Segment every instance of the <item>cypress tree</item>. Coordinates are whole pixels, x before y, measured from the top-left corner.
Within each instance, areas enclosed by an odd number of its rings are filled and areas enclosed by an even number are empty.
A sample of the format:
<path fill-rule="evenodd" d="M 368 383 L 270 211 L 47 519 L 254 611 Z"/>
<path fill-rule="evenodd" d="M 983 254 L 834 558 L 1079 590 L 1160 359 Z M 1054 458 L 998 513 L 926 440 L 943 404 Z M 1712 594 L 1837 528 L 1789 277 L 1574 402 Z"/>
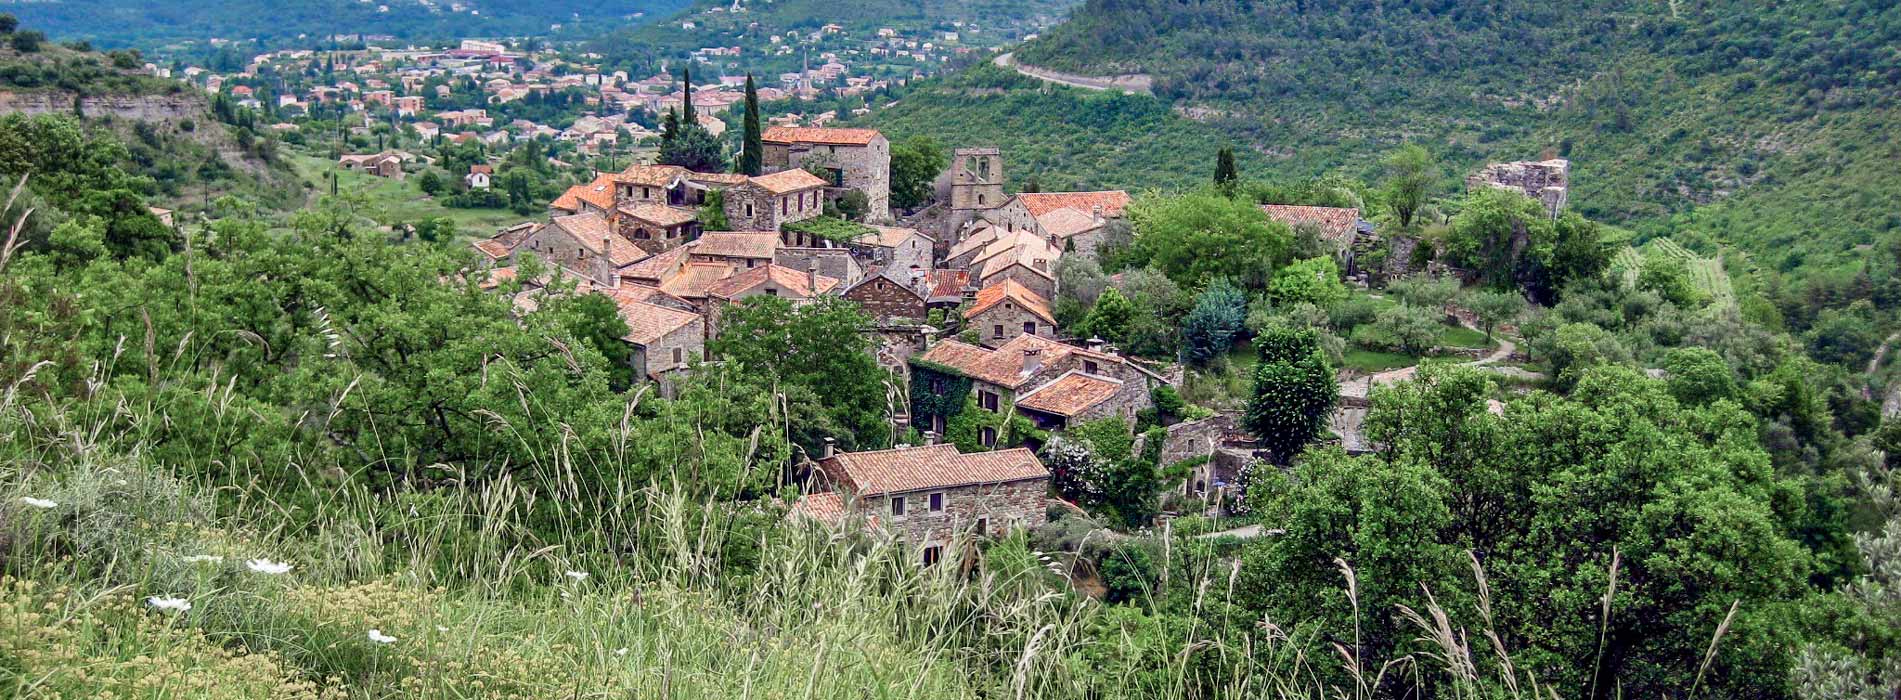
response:
<path fill-rule="evenodd" d="M 690 67 L 685 67 L 683 71 L 683 105 L 681 123 L 685 125 L 693 125 L 697 124 L 696 116 L 692 101 L 692 86 L 690 76 Z"/>
<path fill-rule="evenodd" d="M 749 72 L 745 86 L 743 133 L 738 169 L 741 174 L 756 176 L 760 174 L 763 168 L 763 138 L 758 97 L 753 77 Z"/>
<path fill-rule="evenodd" d="M 1214 178 L 1215 184 L 1225 190 L 1232 188 L 1238 179 L 1238 171 L 1232 150 L 1228 148 L 1222 148 L 1218 152 Z"/>

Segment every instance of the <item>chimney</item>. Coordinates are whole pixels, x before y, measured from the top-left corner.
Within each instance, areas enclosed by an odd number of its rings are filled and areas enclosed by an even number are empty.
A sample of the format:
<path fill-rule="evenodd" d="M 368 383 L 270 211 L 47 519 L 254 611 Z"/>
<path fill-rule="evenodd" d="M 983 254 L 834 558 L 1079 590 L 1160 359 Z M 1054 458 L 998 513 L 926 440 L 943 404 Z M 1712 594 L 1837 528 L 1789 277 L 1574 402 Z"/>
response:
<path fill-rule="evenodd" d="M 935 431 L 928 430 L 923 432 L 923 442 L 924 446 L 929 446 L 937 444 L 938 437 Z"/>
<path fill-rule="evenodd" d="M 1104 209 L 1102 205 L 1098 204 L 1092 207 L 1092 216 L 1094 220 L 1100 222 L 1104 217 Z"/>
<path fill-rule="evenodd" d="M 1026 376 L 1033 374 L 1041 368 L 1042 361 L 1040 348 L 1025 348 L 1023 352 L 1022 374 Z"/>
<path fill-rule="evenodd" d="M 1101 352 L 1106 344 L 1105 340 L 1099 337 L 1093 336 L 1085 341 L 1086 350 Z"/>
<path fill-rule="evenodd" d="M 836 439 L 831 437 L 826 437 L 823 441 L 823 445 L 821 453 L 821 459 L 835 457 L 836 449 Z"/>
<path fill-rule="evenodd" d="M 809 262 L 808 273 L 808 284 L 810 296 L 817 297 L 819 294 L 819 263 L 816 256 Z"/>

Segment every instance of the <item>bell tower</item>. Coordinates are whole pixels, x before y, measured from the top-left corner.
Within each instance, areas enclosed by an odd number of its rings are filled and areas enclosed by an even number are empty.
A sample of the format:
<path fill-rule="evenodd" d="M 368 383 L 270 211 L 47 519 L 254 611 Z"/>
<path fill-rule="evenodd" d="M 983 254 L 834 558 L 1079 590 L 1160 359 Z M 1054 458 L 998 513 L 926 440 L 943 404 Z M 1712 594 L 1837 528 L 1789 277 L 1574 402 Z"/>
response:
<path fill-rule="evenodd" d="M 997 208 L 1003 204 L 1005 199 L 1003 184 L 1003 160 L 997 147 L 956 148 L 953 153 L 951 187 L 951 207 L 953 211 L 979 211 Z"/>

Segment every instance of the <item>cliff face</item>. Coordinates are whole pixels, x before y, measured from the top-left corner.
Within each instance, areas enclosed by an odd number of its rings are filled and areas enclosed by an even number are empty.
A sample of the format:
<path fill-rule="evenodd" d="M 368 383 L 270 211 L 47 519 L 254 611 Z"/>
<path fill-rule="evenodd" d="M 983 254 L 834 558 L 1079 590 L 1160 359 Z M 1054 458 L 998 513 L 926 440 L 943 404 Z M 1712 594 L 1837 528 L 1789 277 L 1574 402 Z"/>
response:
<path fill-rule="evenodd" d="M 109 115 L 121 119 L 144 121 L 177 121 L 185 119 L 203 119 L 207 111 L 207 105 L 203 97 L 182 92 L 168 95 L 92 95 L 80 99 L 80 110 L 87 118 L 97 118 Z M 72 114 L 74 110 L 74 93 L 60 91 L 38 92 L 18 92 L 0 91 L 0 113 L 16 112 L 30 114 L 53 113 Z"/>

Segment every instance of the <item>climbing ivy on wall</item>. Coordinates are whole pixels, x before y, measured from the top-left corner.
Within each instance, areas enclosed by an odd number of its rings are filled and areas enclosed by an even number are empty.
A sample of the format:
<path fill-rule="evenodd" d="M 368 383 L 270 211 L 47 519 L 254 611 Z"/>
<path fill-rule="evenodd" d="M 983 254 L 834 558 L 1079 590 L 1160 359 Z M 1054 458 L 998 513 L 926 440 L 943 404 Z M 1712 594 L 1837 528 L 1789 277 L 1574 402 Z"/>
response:
<path fill-rule="evenodd" d="M 972 380 L 943 365 L 915 358 L 911 361 L 910 410 L 913 425 L 930 425 L 930 416 L 942 416 L 947 423 L 963 410 L 972 388 Z"/>

